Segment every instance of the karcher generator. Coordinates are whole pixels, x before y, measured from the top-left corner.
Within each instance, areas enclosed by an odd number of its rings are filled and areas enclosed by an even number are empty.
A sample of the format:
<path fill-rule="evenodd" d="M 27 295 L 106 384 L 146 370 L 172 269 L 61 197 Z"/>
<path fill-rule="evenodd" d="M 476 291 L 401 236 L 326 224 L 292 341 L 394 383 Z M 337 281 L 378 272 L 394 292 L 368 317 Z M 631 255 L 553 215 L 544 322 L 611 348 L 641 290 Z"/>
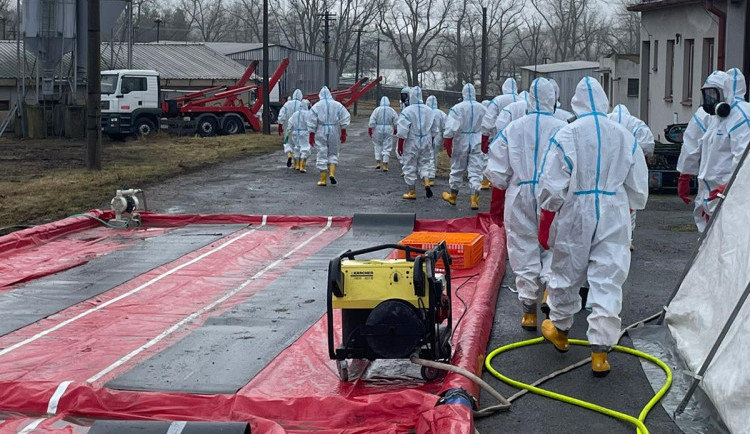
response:
<path fill-rule="evenodd" d="M 446 246 L 443 242 L 428 250 L 394 244 L 383 245 L 361 250 L 344 252 L 329 262 L 327 298 L 327 324 L 329 357 L 336 361 L 339 375 L 342 381 L 349 381 L 348 359 L 408 359 L 414 354 L 423 359 L 448 362 L 451 356 L 452 310 L 451 301 L 450 256 Z M 406 259 L 389 259 L 381 260 L 357 259 L 358 256 L 389 249 L 404 251 Z M 434 380 L 441 374 L 439 370 L 422 367 L 421 376 L 428 381 Z M 334 332 L 334 309 L 341 311 L 341 336 L 336 336 Z M 443 273 L 435 272 L 439 260 Z M 335 341 L 341 342 L 335 349 Z"/>

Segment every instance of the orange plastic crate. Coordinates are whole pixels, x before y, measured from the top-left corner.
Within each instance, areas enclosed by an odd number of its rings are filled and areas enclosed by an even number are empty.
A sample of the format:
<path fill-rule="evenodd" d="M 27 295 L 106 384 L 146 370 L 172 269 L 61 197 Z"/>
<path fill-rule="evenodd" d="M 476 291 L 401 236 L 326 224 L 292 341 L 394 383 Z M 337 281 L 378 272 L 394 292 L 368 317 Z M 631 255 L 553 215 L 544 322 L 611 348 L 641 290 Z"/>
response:
<path fill-rule="evenodd" d="M 400 241 L 400 244 L 427 250 L 432 248 L 441 242 L 445 241 L 452 259 L 451 269 L 465 269 L 474 267 L 483 259 L 483 243 L 484 235 L 476 233 L 453 233 L 431 232 L 415 232 Z M 397 250 L 399 259 L 405 258 L 405 252 Z M 441 260 L 437 265 L 438 268 L 444 268 Z"/>

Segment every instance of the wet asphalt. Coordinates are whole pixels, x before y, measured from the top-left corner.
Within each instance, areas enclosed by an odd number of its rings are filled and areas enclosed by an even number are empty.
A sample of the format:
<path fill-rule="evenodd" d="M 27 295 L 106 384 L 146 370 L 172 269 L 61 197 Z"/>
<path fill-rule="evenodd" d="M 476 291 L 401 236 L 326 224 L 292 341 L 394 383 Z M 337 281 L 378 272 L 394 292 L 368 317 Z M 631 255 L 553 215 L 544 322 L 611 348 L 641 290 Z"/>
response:
<path fill-rule="evenodd" d="M 152 211 L 167 213 L 226 213 L 300 215 L 349 215 L 362 212 L 413 212 L 420 218 L 447 219 L 472 215 L 469 205 L 468 185 L 460 192 L 458 205 L 454 207 L 442 201 L 439 194 L 447 188 L 447 179 L 438 179 L 431 199 L 424 198 L 424 190 L 418 189 L 417 201 L 406 201 L 400 198 L 406 189 L 394 154 L 388 174 L 374 170 L 375 159 L 367 133 L 365 116 L 360 115 L 348 130 L 348 142 L 342 147 L 337 175 L 338 185 L 317 187 L 318 173 L 314 166 L 314 150 L 305 175 L 286 167 L 286 159 L 281 150 L 281 137 L 277 153 L 233 162 L 179 177 L 147 189 L 148 201 Z M 646 210 L 639 212 L 630 275 L 625 285 L 622 317 L 624 326 L 658 312 L 666 302 L 698 239 L 690 212 L 675 195 L 652 195 Z M 632 425 L 567 404 L 528 394 L 514 403 L 511 411 L 476 421 L 479 433 L 579 433 L 583 432 L 634 433 Z M 610 358 L 614 370 L 604 379 L 593 379 L 589 366 L 585 366 L 547 383 L 547 388 L 636 416 L 654 393 L 635 357 L 614 353 Z M 548 345 L 537 345 L 499 356 L 493 364 L 505 374 L 520 381 L 529 382 L 588 356 L 587 348 L 574 348 L 563 356 Z M 538 336 L 519 327 L 521 312 L 515 293 L 512 272 L 509 267 L 498 298 L 496 315 L 487 352 L 501 345 Z M 651 433 L 681 433 L 661 407 L 657 405 L 645 422 Z M 585 310 L 577 318 L 570 337 L 585 339 Z M 507 397 L 516 391 L 485 372 L 483 377 Z M 481 192 L 480 211 L 489 211 L 490 192 Z M 482 392 L 482 406 L 493 404 L 492 398 Z M 630 341 L 626 336 L 621 343 L 630 346 Z"/>

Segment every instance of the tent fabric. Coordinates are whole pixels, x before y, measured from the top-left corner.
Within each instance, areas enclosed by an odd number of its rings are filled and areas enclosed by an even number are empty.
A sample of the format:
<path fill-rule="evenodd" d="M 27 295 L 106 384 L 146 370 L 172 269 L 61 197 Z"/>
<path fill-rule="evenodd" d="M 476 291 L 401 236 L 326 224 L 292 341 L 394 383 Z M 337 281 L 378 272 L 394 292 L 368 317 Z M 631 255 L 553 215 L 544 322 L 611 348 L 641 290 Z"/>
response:
<path fill-rule="evenodd" d="M 52 400 L 57 405 L 52 417 L 41 420 L 35 432 L 86 433 L 86 427 L 75 426 L 76 418 L 175 420 L 249 420 L 254 432 L 386 433 L 412 431 L 419 433 L 473 433 L 472 413 L 460 404 L 435 407 L 440 391 L 461 386 L 477 397 L 479 388 L 461 375 L 451 374 L 428 384 L 419 379 L 419 368 L 404 360 L 394 365 L 376 360 L 366 375 L 351 383 L 339 382 L 334 362 L 328 359 L 324 315 L 235 394 L 209 395 L 111 390 L 103 386 L 108 379 L 171 344 L 202 323 L 207 318 L 260 291 L 281 274 L 351 229 L 351 218 L 221 215 L 170 216 L 146 213 L 143 217 L 145 226 L 167 228 L 190 224 L 244 223 L 252 226 L 142 275 L 91 300 L 69 308 L 32 325 L 0 337 L 0 420 L 0 432 L 15 432 L 34 422 L 33 416 L 48 413 Z M 489 214 L 453 220 L 416 221 L 415 230 L 478 232 L 485 234 L 485 259 L 472 269 L 454 271 L 452 283 L 467 307 L 454 296 L 454 324 L 464 316 L 453 336 L 453 363 L 479 374 L 492 325 L 500 282 L 505 269 L 505 235 L 503 229 L 493 224 Z M 2 258 L 20 258 L 18 264 L 25 264 L 35 252 L 50 252 L 44 248 L 52 243 L 66 255 L 77 256 L 74 246 L 81 240 L 97 237 L 105 244 L 110 241 L 96 220 L 78 217 L 25 230 L 0 238 Z M 254 272 L 276 262 L 278 266 L 250 284 L 247 290 L 232 296 L 208 312 L 204 312 L 155 345 L 132 358 L 122 357 L 210 302 L 227 293 Z M 265 221 L 266 227 L 233 243 L 218 254 L 191 263 L 217 245 L 239 237 Z M 321 231 L 330 221 L 330 228 L 299 251 L 279 262 L 289 248 Z M 111 300 L 116 302 L 58 329 L 60 324 Z M 28 282 L 40 276 L 32 267 L 21 267 Z M 167 275 L 140 292 L 130 292 L 162 275 Z M 97 376 L 118 359 L 123 363 L 107 373 Z M 43 339 L 23 343 L 50 329 Z M 200 284 L 200 293 L 191 293 L 189 287 Z M 184 264 L 189 264 L 170 275 L 166 272 Z M 93 211 L 94 215 L 111 218 L 106 212 Z M 114 238 L 124 231 L 110 230 Z M 114 300 L 129 293 L 124 302 Z M 61 393 L 55 393 L 70 380 Z"/>
<path fill-rule="evenodd" d="M 694 262 L 672 301 L 666 309 L 666 321 L 681 356 L 693 372 L 698 372 L 750 280 L 750 230 L 742 224 L 749 218 L 747 199 L 750 195 L 750 164 L 745 164 L 738 169 L 736 178 L 725 200 L 719 213 L 705 237 Z M 701 387 L 711 400 L 730 431 L 734 433 L 750 433 L 748 422 L 748 404 L 750 400 L 750 338 L 750 302 L 744 304 L 700 383 Z"/>

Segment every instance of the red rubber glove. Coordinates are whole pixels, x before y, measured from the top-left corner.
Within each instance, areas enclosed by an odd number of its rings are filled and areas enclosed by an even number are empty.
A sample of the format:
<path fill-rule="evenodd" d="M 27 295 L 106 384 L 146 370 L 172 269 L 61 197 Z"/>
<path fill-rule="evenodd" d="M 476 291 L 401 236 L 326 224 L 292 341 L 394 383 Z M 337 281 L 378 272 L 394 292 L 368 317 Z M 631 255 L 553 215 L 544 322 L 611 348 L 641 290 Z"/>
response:
<path fill-rule="evenodd" d="M 726 184 L 723 184 L 712 190 L 709 195 L 708 199 L 709 201 L 717 199 L 720 194 L 723 194 L 726 188 Z"/>
<path fill-rule="evenodd" d="M 346 134 L 346 129 L 342 129 L 341 131 L 340 138 L 341 144 L 346 143 L 347 133 Z"/>
<path fill-rule="evenodd" d="M 309 134 L 309 143 L 311 147 L 314 147 L 315 145 L 315 134 L 314 132 Z"/>
<path fill-rule="evenodd" d="M 549 250 L 549 237 L 550 229 L 555 217 L 556 213 L 554 212 L 542 209 L 541 211 L 539 232 L 538 235 L 538 239 L 540 244 L 544 250 Z"/>
<path fill-rule="evenodd" d="M 489 149 L 489 136 L 482 135 L 481 142 L 481 149 L 484 154 L 487 154 Z"/>
<path fill-rule="evenodd" d="M 444 146 L 447 154 L 449 158 L 452 158 L 453 142 L 453 138 L 445 138 L 444 142 Z"/>
<path fill-rule="evenodd" d="M 368 134 L 371 138 L 373 133 L 373 128 L 371 127 L 369 127 L 368 130 Z"/>
<path fill-rule="evenodd" d="M 405 139 L 401 138 L 398 138 L 397 145 L 397 152 L 399 156 L 403 156 L 404 146 Z"/>
<path fill-rule="evenodd" d="M 678 195 L 686 204 L 690 204 L 692 201 L 690 197 L 690 182 L 693 176 L 689 174 L 680 174 L 678 181 Z"/>
<path fill-rule="evenodd" d="M 283 126 L 282 124 L 278 124 L 278 134 L 281 136 L 283 133 Z"/>

